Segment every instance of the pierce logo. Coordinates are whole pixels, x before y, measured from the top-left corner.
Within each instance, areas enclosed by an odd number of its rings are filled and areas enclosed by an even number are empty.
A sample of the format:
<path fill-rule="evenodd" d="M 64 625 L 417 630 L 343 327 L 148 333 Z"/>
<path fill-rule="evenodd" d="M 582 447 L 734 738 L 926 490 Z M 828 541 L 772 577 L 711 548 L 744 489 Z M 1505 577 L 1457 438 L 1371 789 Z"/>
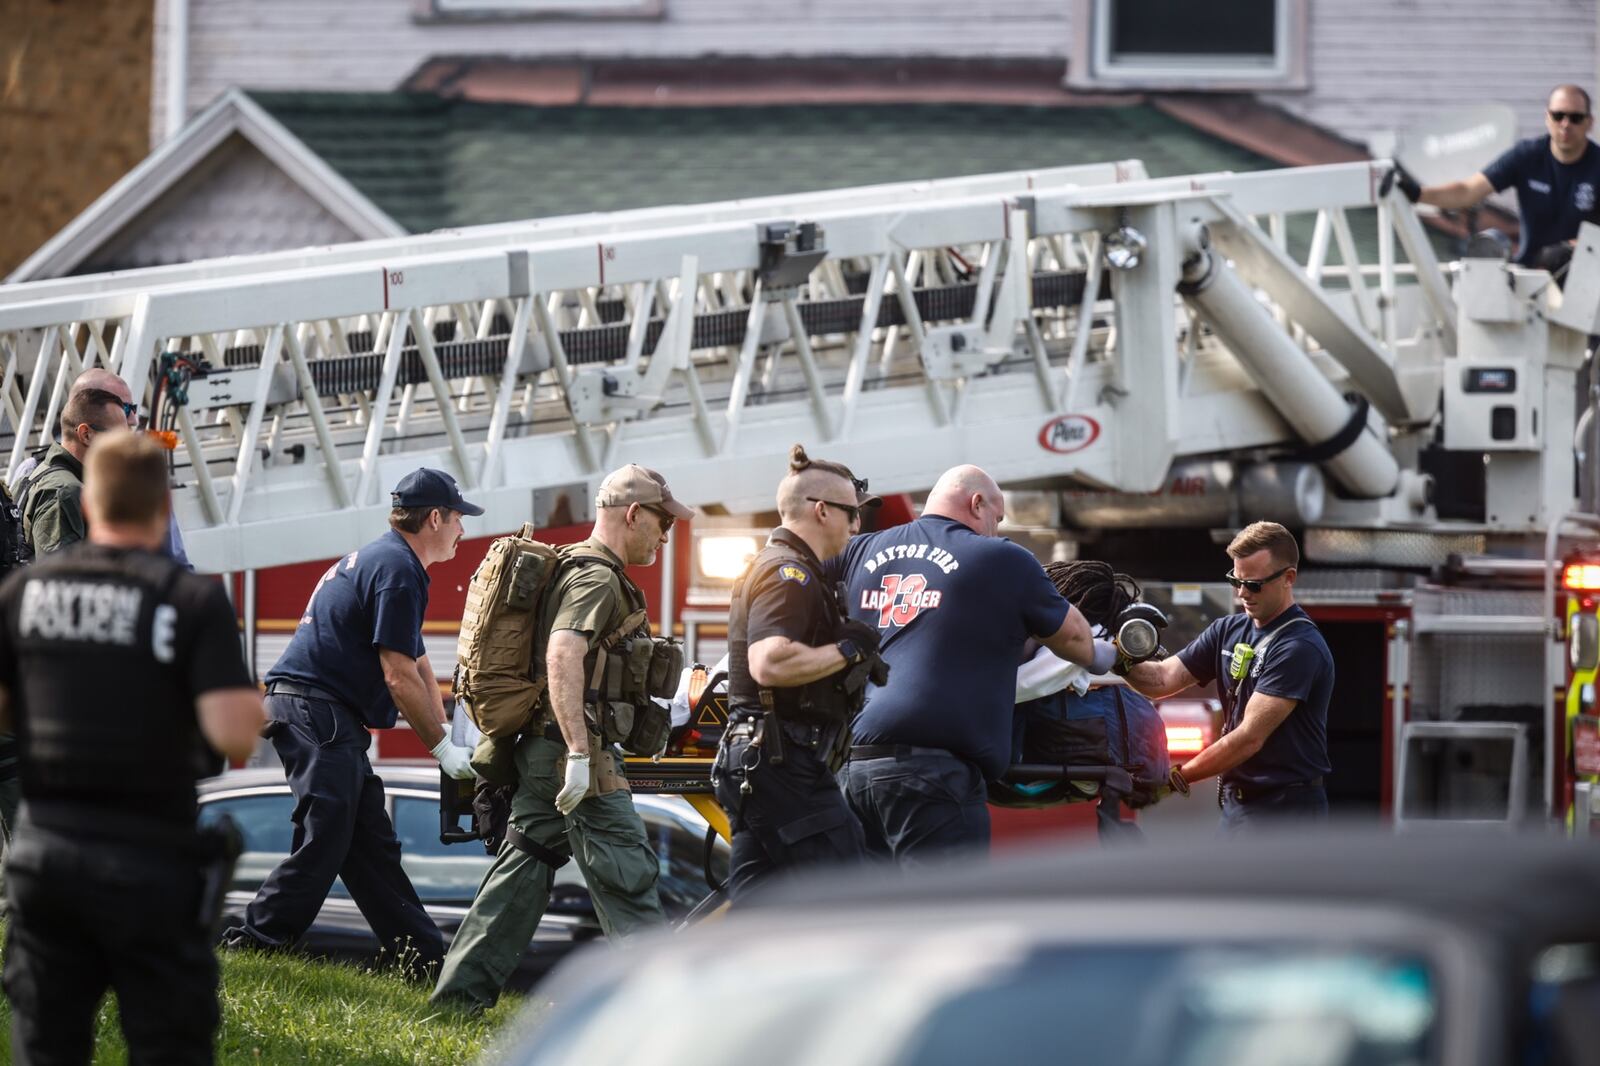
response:
<path fill-rule="evenodd" d="M 866 589 L 862 591 L 861 606 L 864 611 L 878 610 L 878 628 L 885 629 L 892 626 L 905 627 L 923 610 L 938 608 L 942 599 L 942 591 L 927 589 L 927 579 L 925 575 L 913 573 L 909 575 L 891 574 L 883 575 L 879 589 Z"/>
<path fill-rule="evenodd" d="M 1051 420 L 1042 427 L 1037 440 L 1044 449 L 1058 453 L 1071 453 L 1088 447 L 1096 441 L 1100 433 L 1100 427 L 1096 419 L 1081 415 L 1062 415 Z"/>

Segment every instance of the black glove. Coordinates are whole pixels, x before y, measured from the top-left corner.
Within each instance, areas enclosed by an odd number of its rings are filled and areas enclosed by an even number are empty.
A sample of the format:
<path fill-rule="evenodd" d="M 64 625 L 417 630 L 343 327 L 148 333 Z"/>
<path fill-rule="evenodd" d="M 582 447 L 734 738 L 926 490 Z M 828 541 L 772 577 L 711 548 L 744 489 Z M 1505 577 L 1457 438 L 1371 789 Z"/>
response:
<path fill-rule="evenodd" d="M 848 695 L 854 695 L 864 689 L 868 681 L 881 687 L 887 684 L 889 676 L 889 664 L 874 652 L 855 664 L 848 666 L 838 675 L 840 688 Z"/>
<path fill-rule="evenodd" d="M 840 623 L 836 635 L 838 646 L 848 664 L 853 665 L 875 655 L 880 644 L 880 634 L 876 628 L 851 617 Z"/>
<path fill-rule="evenodd" d="M 1419 202 L 1422 192 L 1421 185 L 1400 162 L 1395 161 L 1382 180 L 1379 189 L 1379 199 L 1385 198 L 1396 185 L 1410 203 L 1415 204 Z"/>

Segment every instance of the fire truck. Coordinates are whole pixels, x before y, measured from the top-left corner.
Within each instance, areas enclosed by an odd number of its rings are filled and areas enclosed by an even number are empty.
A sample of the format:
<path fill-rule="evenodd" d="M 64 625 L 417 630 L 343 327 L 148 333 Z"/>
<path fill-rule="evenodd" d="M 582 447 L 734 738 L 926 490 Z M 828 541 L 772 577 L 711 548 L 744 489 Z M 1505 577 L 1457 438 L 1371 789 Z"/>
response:
<path fill-rule="evenodd" d="M 771 521 L 771 495 L 793 441 L 851 465 L 892 501 L 881 521 L 904 519 L 943 468 L 976 461 L 1008 488 L 1014 536 L 1050 559 L 1094 554 L 1133 574 L 1176 619 L 1169 646 L 1231 607 L 1220 578 L 1226 534 L 1251 519 L 1277 519 L 1300 534 L 1305 562 L 1296 591 L 1329 640 L 1340 672 L 1330 719 L 1334 804 L 1394 818 L 1563 823 L 1584 834 L 1600 819 L 1594 677 L 1600 657 L 1596 379 L 1585 349 L 1600 317 L 1600 230 L 1585 226 L 1563 278 L 1509 264 L 1502 253 L 1441 263 L 1413 207 L 1383 187 L 1384 161 L 1153 179 L 1134 161 L 552 219 L 0 287 L 0 438 L 11 471 L 50 435 L 72 376 L 103 365 L 127 378 L 154 428 L 171 433 L 175 507 L 196 567 L 228 576 L 253 667 L 270 667 L 318 574 L 385 527 L 388 487 L 419 464 L 448 469 L 487 511 L 456 560 L 433 577 L 427 636 L 435 663 L 450 663 L 466 582 L 489 537 L 531 521 L 553 542 L 583 536 L 603 473 L 629 460 L 659 468 L 701 515 L 642 578 L 657 629 L 683 634 L 696 658 L 711 660 L 724 633 L 727 586 Z M 1202 722 L 1179 731 L 1192 744 L 1210 735 Z"/>

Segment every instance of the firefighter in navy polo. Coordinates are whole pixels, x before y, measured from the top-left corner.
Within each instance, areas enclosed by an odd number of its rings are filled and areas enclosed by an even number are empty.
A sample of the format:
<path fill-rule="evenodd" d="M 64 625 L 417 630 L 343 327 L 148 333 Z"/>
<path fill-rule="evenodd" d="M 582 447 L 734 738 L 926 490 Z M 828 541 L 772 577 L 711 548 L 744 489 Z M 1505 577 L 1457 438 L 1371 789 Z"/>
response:
<path fill-rule="evenodd" d="M 7 865 L 11 909 L 3 981 L 12 1009 L 12 1054 L 18 1064 L 90 1061 L 98 1003 L 108 988 L 115 991 L 131 1062 L 210 1063 L 219 1015 L 212 923 L 234 859 L 197 825 L 196 778 L 214 772 L 218 755 L 241 760 L 251 753 L 263 721 L 262 700 L 243 662 L 234 613 L 220 584 L 189 573 L 160 552 L 169 521 L 167 452 L 145 435 L 107 436 L 88 449 L 82 502 L 88 519 L 88 539 L 14 573 L 0 588 L 0 727 L 14 726 L 20 749 L 22 805 Z"/>
<path fill-rule="evenodd" d="M 401 864 L 401 847 L 388 812 L 383 784 L 368 761 L 369 729 L 392 728 L 401 714 L 451 778 L 471 779 L 470 749 L 452 743 L 438 684 L 421 635 L 429 588 L 428 568 L 453 558 L 463 534 L 462 516 L 480 516 L 484 509 L 463 499 L 456 481 L 446 472 L 422 467 L 402 478 L 391 494 L 390 531 L 334 563 L 316 584 L 289 646 L 266 676 L 269 724 L 265 732 L 279 756 L 294 795 L 292 851 L 266 878 L 240 924 L 225 933 L 222 946 L 232 949 L 279 949 L 292 946 L 309 928 L 339 877 L 371 926 L 384 953 L 411 976 L 422 977 L 443 959 L 443 941 Z"/>
<path fill-rule="evenodd" d="M 986 848 L 990 834 L 985 781 L 998 778 L 1009 766 L 1016 670 L 1030 636 L 1062 657 L 1103 674 L 1117 662 L 1114 644 L 1093 639 L 1086 619 L 1061 596 L 1031 552 L 997 535 L 1005 505 L 995 480 L 977 466 L 959 466 L 940 476 L 917 521 L 855 538 L 827 569 L 845 581 L 850 614 L 881 636 L 880 652 L 893 671 L 887 687 L 871 686 L 853 728 L 853 747 L 843 776 L 847 799 L 864 826 L 869 853 L 912 865 L 945 858 L 952 850 Z"/>
<path fill-rule="evenodd" d="M 1159 697 L 1216 680 L 1225 711 L 1224 736 L 1171 773 L 1173 789 L 1186 793 L 1190 782 L 1219 775 L 1224 832 L 1235 833 L 1289 821 L 1319 823 L 1329 816 L 1324 778 L 1331 770 L 1327 740 L 1327 713 L 1335 678 L 1333 657 L 1315 624 L 1293 600 L 1299 555 L 1293 535 L 1278 523 L 1256 522 L 1243 529 L 1226 548 L 1234 566 L 1227 577 L 1243 610 L 1212 622 L 1203 633 L 1174 657 L 1133 667 L 1125 676 L 1129 684 L 1148 696 Z"/>
<path fill-rule="evenodd" d="M 733 832 L 729 893 L 735 902 L 776 871 L 863 858 L 863 831 L 842 795 L 834 775 L 847 751 L 851 718 L 859 710 L 869 674 L 886 681 L 887 669 L 877 655 L 877 630 L 845 617 L 834 583 L 824 580 L 822 560 L 839 553 L 859 526 L 861 508 L 881 503 L 840 464 L 810 459 L 798 443 L 791 451 L 789 471 L 778 487 L 777 506 L 781 522 L 734 588 L 729 619 L 729 720 L 713 775 L 718 801 L 731 817 Z"/>

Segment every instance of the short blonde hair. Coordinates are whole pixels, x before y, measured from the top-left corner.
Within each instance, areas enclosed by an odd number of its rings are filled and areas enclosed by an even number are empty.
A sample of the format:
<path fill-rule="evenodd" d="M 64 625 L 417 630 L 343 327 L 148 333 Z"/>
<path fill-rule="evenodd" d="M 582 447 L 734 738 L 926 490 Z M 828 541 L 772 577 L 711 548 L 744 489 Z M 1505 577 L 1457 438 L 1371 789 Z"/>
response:
<path fill-rule="evenodd" d="M 88 497 L 94 520 L 103 524 L 144 525 L 166 516 L 169 506 L 168 453 L 158 442 L 143 432 L 124 432 L 97 437 L 88 451 L 85 462 L 84 492 Z"/>
<path fill-rule="evenodd" d="M 1257 521 L 1247 526 L 1236 535 L 1227 547 L 1227 555 L 1236 560 L 1266 549 L 1280 566 L 1298 567 L 1299 559 L 1298 546 L 1292 534 L 1282 524 L 1266 521 Z"/>

